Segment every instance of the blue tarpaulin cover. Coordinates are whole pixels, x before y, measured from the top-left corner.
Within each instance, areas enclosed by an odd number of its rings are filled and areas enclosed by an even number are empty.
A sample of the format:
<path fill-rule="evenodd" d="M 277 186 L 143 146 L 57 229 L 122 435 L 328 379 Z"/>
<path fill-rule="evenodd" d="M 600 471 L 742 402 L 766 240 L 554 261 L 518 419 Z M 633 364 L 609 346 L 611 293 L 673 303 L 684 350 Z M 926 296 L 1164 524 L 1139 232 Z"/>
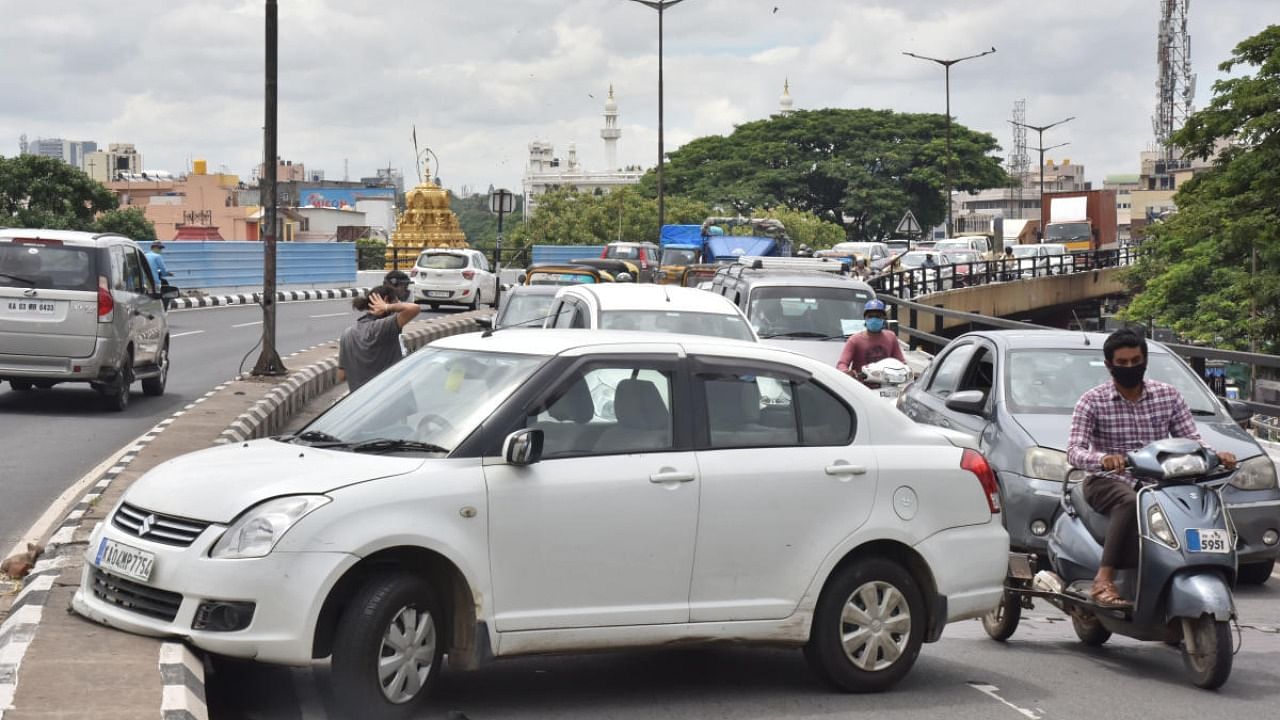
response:
<path fill-rule="evenodd" d="M 776 252 L 776 242 L 770 238 L 751 236 L 730 236 L 709 237 L 707 247 L 712 261 L 732 261 L 741 256 L 770 256 Z"/>
<path fill-rule="evenodd" d="M 683 244 L 701 246 L 702 242 L 701 225 L 664 225 L 661 230 L 660 245 L 677 244 Z"/>

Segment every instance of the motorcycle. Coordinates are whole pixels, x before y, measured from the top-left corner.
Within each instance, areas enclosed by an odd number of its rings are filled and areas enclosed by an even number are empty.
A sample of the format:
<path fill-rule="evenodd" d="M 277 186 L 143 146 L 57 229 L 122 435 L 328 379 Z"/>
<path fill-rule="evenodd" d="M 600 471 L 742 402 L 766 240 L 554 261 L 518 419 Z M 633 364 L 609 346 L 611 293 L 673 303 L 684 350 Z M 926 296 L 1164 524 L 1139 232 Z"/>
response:
<path fill-rule="evenodd" d="M 856 377 L 868 387 L 877 391 L 881 397 L 896 402 L 904 387 L 910 382 L 912 375 L 910 368 L 904 363 L 894 358 L 886 358 L 863 366 Z"/>
<path fill-rule="evenodd" d="M 1064 480 L 1061 508 L 1048 540 L 1049 569 L 1037 571 L 1037 555 L 1011 552 L 1006 591 L 999 606 L 982 619 L 985 631 L 995 640 L 1005 641 L 1015 633 L 1023 609 L 1033 609 L 1033 599 L 1043 599 L 1069 616 L 1078 639 L 1089 646 L 1101 646 L 1115 633 L 1143 641 L 1160 641 L 1179 648 L 1193 685 L 1210 690 L 1225 684 L 1232 667 L 1233 650 L 1230 626 L 1237 618 L 1231 590 L 1236 574 L 1235 530 L 1220 492 L 1235 473 L 1220 466 L 1216 455 L 1191 439 L 1162 439 L 1126 455 L 1126 469 L 1141 482 L 1137 496 L 1139 559 L 1138 568 L 1117 571 L 1116 584 L 1122 595 L 1134 599 L 1132 606 L 1118 608 L 1099 605 L 1089 595 L 1099 565 L 1109 518 L 1089 507 L 1083 495 L 1082 471 L 1076 470 Z"/>

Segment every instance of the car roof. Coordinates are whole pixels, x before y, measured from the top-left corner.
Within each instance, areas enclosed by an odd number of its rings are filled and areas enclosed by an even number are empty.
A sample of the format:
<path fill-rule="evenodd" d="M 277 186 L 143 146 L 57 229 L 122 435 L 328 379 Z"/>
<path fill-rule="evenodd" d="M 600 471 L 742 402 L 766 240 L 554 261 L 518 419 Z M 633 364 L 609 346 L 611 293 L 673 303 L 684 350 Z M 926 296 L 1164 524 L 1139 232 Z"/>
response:
<path fill-rule="evenodd" d="M 469 248 L 423 248 L 420 254 L 434 253 L 439 254 L 458 254 L 475 253 L 480 251 Z"/>
<path fill-rule="evenodd" d="M 40 239 L 61 241 L 67 243 L 90 245 L 95 245 L 100 240 L 114 240 L 129 241 L 129 238 L 113 233 L 99 233 L 79 231 L 25 228 L 2 228 L 0 232 L 0 239 Z"/>
<path fill-rule="evenodd" d="M 619 283 L 607 284 L 565 286 L 560 289 L 560 295 L 586 295 L 591 297 L 602 311 L 653 310 L 675 310 L 730 315 L 738 315 L 738 310 L 730 301 L 720 295 L 693 288 L 651 284 Z"/>
<path fill-rule="evenodd" d="M 822 271 L 780 270 L 771 270 L 767 269 L 743 272 L 736 280 L 754 286 L 779 287 L 850 287 L 875 292 L 869 284 L 848 276 L 835 276 L 831 273 Z"/>
<path fill-rule="evenodd" d="M 503 295 L 554 295 L 566 286 L 543 284 L 537 285 L 514 285 L 503 290 Z"/>
<path fill-rule="evenodd" d="M 986 330 L 967 333 L 956 338 L 953 342 L 970 337 L 984 337 L 1007 349 L 1090 349 L 1101 353 L 1109 333 L 1086 332 L 1052 329 L 1019 329 L 1017 330 Z M 1168 349 L 1154 340 L 1146 339 L 1151 353 L 1170 353 Z"/>
<path fill-rule="evenodd" d="M 487 335 L 477 332 L 451 336 L 432 341 L 431 347 L 550 356 L 578 350 L 613 345 L 668 344 L 672 345 L 725 346 L 736 352 L 764 347 L 757 343 L 710 336 L 693 336 L 685 334 L 659 333 L 630 331 L 566 329 L 499 329 Z M 790 354 L 779 350 L 779 358 Z"/>

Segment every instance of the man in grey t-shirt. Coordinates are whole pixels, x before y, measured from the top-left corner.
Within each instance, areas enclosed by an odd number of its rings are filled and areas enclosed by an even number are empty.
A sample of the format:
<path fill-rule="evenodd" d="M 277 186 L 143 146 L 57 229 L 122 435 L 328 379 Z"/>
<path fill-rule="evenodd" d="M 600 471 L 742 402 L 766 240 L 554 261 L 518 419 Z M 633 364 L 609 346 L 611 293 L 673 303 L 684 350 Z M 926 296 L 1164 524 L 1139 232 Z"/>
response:
<path fill-rule="evenodd" d="M 356 298 L 355 307 L 366 311 L 355 324 L 344 331 L 339 342 L 338 379 L 347 382 L 350 392 L 355 390 L 401 359 L 403 354 L 399 339 L 402 328 L 419 314 L 421 308 L 415 303 L 399 301 L 395 289 L 384 286 L 371 290 L 367 298 Z"/>

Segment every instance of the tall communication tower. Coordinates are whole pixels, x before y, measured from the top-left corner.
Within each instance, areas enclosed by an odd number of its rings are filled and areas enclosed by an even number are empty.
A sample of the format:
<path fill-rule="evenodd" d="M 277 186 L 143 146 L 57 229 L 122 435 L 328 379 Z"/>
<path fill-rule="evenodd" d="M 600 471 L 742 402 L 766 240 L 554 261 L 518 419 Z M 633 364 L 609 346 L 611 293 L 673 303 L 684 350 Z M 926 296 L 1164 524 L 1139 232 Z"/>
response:
<path fill-rule="evenodd" d="M 1010 196 L 1012 207 L 1009 214 L 1010 218 L 1022 219 L 1024 212 L 1023 194 L 1026 178 L 1029 172 L 1029 157 L 1027 151 L 1026 124 L 1026 99 L 1017 99 L 1014 104 L 1012 120 L 1013 136 L 1012 152 L 1008 160 L 1008 170 L 1012 184 Z"/>
<path fill-rule="evenodd" d="M 1193 111 L 1196 76 L 1191 72 L 1190 39 L 1187 28 L 1188 9 L 1190 0 L 1158 0 L 1161 8 L 1161 18 L 1158 31 L 1157 61 L 1159 68 L 1159 76 L 1157 82 L 1157 108 L 1152 120 L 1157 149 L 1162 151 L 1166 161 L 1174 160 L 1176 152 L 1169 144 L 1170 137 L 1182 127 Z"/>

